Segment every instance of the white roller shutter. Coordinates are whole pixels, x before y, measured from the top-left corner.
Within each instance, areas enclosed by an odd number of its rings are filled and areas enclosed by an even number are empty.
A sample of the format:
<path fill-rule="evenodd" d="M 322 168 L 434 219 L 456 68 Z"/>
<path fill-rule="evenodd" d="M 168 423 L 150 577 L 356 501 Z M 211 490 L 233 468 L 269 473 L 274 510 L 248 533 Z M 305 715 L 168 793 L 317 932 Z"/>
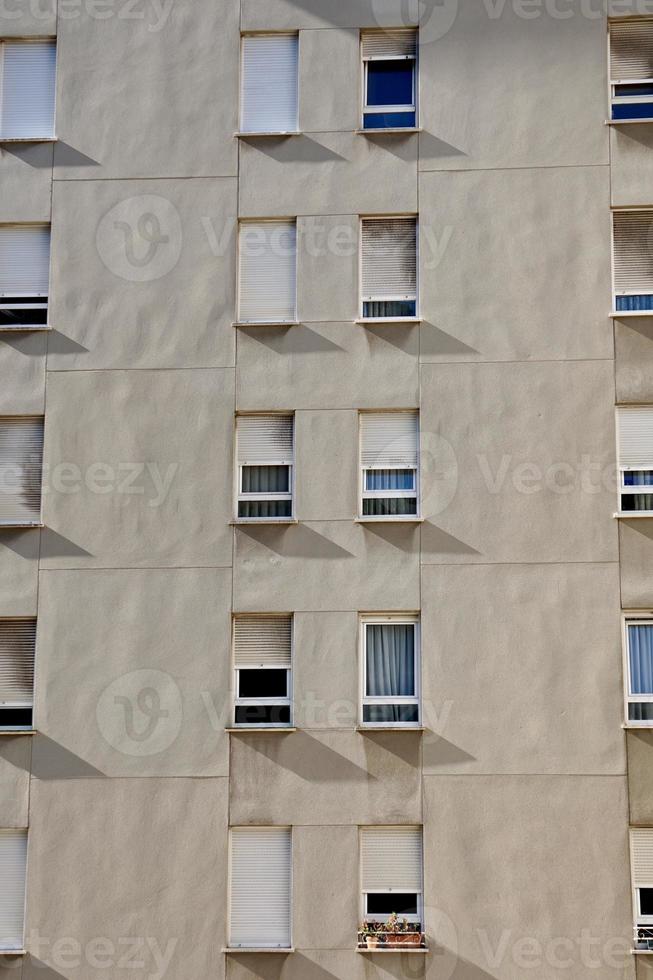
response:
<path fill-rule="evenodd" d="M 418 467 L 419 445 L 419 427 L 417 411 L 406 412 L 360 413 L 361 444 L 361 466 L 366 467 L 383 468 L 394 467 L 414 469 Z"/>
<path fill-rule="evenodd" d="M 43 444 L 43 417 L 1 417 L 0 422 L 0 524 L 40 523 Z"/>
<path fill-rule="evenodd" d="M 36 633 L 36 619 L 22 619 L 0 620 L 0 706 L 33 706 L 34 670 Z"/>
<path fill-rule="evenodd" d="M 291 465 L 293 461 L 293 439 L 294 419 L 292 415 L 262 414 L 258 415 L 245 415 L 237 416 L 238 465 Z"/>
<path fill-rule="evenodd" d="M 292 852 L 290 828 L 249 827 L 231 829 L 231 874 L 230 947 L 291 947 L 291 870 Z"/>
<path fill-rule="evenodd" d="M 399 29 L 386 31 L 372 30 L 361 32 L 361 43 L 362 55 L 364 59 L 376 58 L 381 59 L 397 57 L 415 56 L 417 51 L 417 31 L 413 29 Z"/>
<path fill-rule="evenodd" d="M 653 293 L 653 211 L 614 212 L 614 268 L 615 290 L 640 293 Z"/>
<path fill-rule="evenodd" d="M 0 225 L 0 296 L 47 296 L 49 288 L 50 244 L 50 225 Z"/>
<path fill-rule="evenodd" d="M 422 891 L 422 830 L 418 827 L 366 827 L 361 829 L 362 891 L 381 891 L 388 890 L 410 893 Z"/>
<path fill-rule="evenodd" d="M 22 949 L 24 941 L 24 917 L 27 847 L 27 831 L 22 829 L 0 830 L 0 949 Z"/>
<path fill-rule="evenodd" d="M 2 69 L 0 122 L 0 137 L 5 138 L 54 138 L 55 87 L 56 45 L 54 41 L 6 41 L 1 45 Z"/>
<path fill-rule="evenodd" d="M 389 218 L 387 219 L 363 219 L 361 232 L 362 238 L 362 291 L 363 299 L 368 300 L 388 298 L 411 299 L 416 298 L 417 282 L 417 253 L 416 218 Z"/>
<path fill-rule="evenodd" d="M 261 223 L 245 222 L 241 224 L 239 238 L 239 320 L 246 323 L 295 321 L 296 316 L 296 221 L 270 221 Z"/>
<path fill-rule="evenodd" d="M 291 631 L 292 621 L 290 616 L 273 616 L 241 615 L 234 618 L 234 658 L 236 667 L 254 667 L 265 666 L 287 668 L 291 667 Z"/>
<path fill-rule="evenodd" d="M 653 78 L 653 19 L 629 19 L 610 23 L 610 77 L 613 82 Z"/>
<path fill-rule="evenodd" d="M 631 857 L 633 886 L 638 887 L 653 886 L 653 829 L 644 828 L 631 829 Z"/>
<path fill-rule="evenodd" d="M 637 470 L 646 470 L 653 469 L 653 405 L 642 407 L 621 407 L 617 409 L 618 462 L 621 468 Z"/>
<path fill-rule="evenodd" d="M 241 131 L 246 132 L 296 132 L 298 127 L 298 34 L 244 35 L 242 43 Z"/>

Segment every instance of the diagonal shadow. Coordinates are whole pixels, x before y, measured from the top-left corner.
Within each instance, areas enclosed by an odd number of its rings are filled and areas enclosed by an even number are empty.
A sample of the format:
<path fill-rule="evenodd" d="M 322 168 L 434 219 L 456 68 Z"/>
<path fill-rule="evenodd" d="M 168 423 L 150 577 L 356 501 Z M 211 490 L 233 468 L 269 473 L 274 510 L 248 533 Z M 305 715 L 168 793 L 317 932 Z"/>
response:
<path fill-rule="evenodd" d="M 289 0 L 295 7 L 325 23 L 338 27 L 365 28 L 376 28 L 382 26 L 374 15 L 374 5 L 370 5 L 369 0 L 349 0 L 345 3 L 341 0 Z M 410 17 L 410 9 L 413 4 L 401 4 L 401 12 L 399 27 L 406 27 L 417 26 L 418 21 Z M 391 0 L 392 7 L 397 6 L 397 0 Z M 381 5 L 387 9 L 387 2 Z"/>
<path fill-rule="evenodd" d="M 314 960 L 310 959 L 302 953 L 298 952 L 294 954 L 294 961 L 298 968 L 297 976 L 304 980 L 341 980 L 342 973 L 340 977 L 326 969 Z"/>
<path fill-rule="evenodd" d="M 342 351 L 343 348 L 305 325 L 286 327 L 255 327 L 239 328 L 242 333 L 281 355 L 294 354 L 308 354 L 337 351 Z"/>
<path fill-rule="evenodd" d="M 76 557 L 92 557 L 90 553 L 83 548 L 72 541 L 55 532 L 50 527 L 44 527 L 42 531 L 41 556 L 42 559 L 53 558 Z"/>
<path fill-rule="evenodd" d="M 416 553 L 418 549 L 419 524 L 389 524 L 385 525 L 372 523 L 360 525 L 364 531 L 370 533 L 399 550 L 408 553 Z"/>
<path fill-rule="evenodd" d="M 354 557 L 354 555 L 327 538 L 303 524 L 284 526 L 280 525 L 267 527 L 263 525 L 236 525 L 237 536 L 241 534 L 262 545 L 280 556 L 292 558 L 323 559 L 340 559 Z"/>
<path fill-rule="evenodd" d="M 469 555 L 478 555 L 482 553 L 479 551 L 457 538 L 449 534 L 430 522 L 426 521 L 422 526 L 422 551 L 446 554 Z"/>
<path fill-rule="evenodd" d="M 462 764 L 477 761 L 475 757 L 458 746 L 439 735 L 425 735 L 423 742 L 423 754 L 422 758 L 423 768 Z"/>
<path fill-rule="evenodd" d="M 618 320 L 618 327 L 625 332 L 628 329 L 641 335 L 649 340 L 653 340 L 653 318 L 628 318 L 628 320 Z"/>
<path fill-rule="evenodd" d="M 422 158 L 434 158 L 456 156 L 467 156 L 468 154 L 460 148 L 429 132 L 423 132 L 419 134 L 419 142 L 420 164 L 424 162 Z"/>
<path fill-rule="evenodd" d="M 76 779 L 105 778 L 105 774 L 47 736 L 38 733 L 31 737 L 33 742 L 31 770 L 33 776 L 42 781 L 53 780 Z"/>
<path fill-rule="evenodd" d="M 420 328 L 419 324 L 390 324 L 380 325 L 361 324 L 368 339 L 374 338 L 388 344 L 409 355 L 417 356 L 419 348 L 419 334 Z"/>
<path fill-rule="evenodd" d="M 321 143 L 305 135 L 289 139 L 281 138 L 249 139 L 249 143 L 262 153 L 281 163 L 319 163 L 337 160 L 344 161 L 345 157 Z"/>
<path fill-rule="evenodd" d="M 28 954 L 24 959 L 24 965 L 22 975 L 22 980 L 52 980 L 66 980 L 65 975 L 60 973 L 48 964 Z"/>
<path fill-rule="evenodd" d="M 246 744 L 260 755 L 281 768 L 293 772 L 302 779 L 310 783 L 345 782 L 376 782 L 377 778 L 367 770 L 361 767 L 304 731 L 296 731 L 291 738 L 278 741 L 265 735 L 257 737 L 250 735 L 246 736 Z"/>
<path fill-rule="evenodd" d="M 54 166 L 89 167 L 95 167 L 100 166 L 100 162 L 83 153 L 79 150 L 62 141 L 58 141 L 55 145 L 54 162 Z"/>
<path fill-rule="evenodd" d="M 423 322 L 421 335 L 420 352 L 421 357 L 428 356 L 459 355 L 474 355 L 482 353 L 476 349 L 466 344 L 457 338 L 445 332 L 430 322 Z"/>
<path fill-rule="evenodd" d="M 615 130 L 619 142 L 625 143 L 629 140 L 638 143 L 648 149 L 653 149 L 653 124 L 649 123 L 639 123 L 634 126 L 630 124 L 619 125 L 618 121 Z"/>
<path fill-rule="evenodd" d="M 5 547 L 20 557 L 29 560 L 37 560 L 39 556 L 39 542 L 40 536 L 35 529 L 28 529 L 23 531 L 8 529 L 4 530 L 0 528 L 0 545 Z"/>
<path fill-rule="evenodd" d="M 261 980 L 281 980 L 286 964 L 286 958 L 290 953 L 277 952 L 266 955 L 263 951 L 254 954 L 242 953 L 229 953 L 229 961 L 237 963 L 247 972 L 247 976 L 257 977 Z M 293 952 L 292 956 L 295 961 L 299 954 Z"/>
<path fill-rule="evenodd" d="M 636 531 L 650 540 L 653 540 L 653 517 L 649 518 L 639 518 L 630 520 L 626 518 L 621 519 L 620 524 L 626 526 L 630 529 Z"/>
<path fill-rule="evenodd" d="M 42 332 L 33 332 L 15 331 L 11 333 L 4 333 L 0 335 L 0 341 L 17 352 L 27 356 L 33 356 L 42 357 L 46 349 L 46 334 Z"/>
<path fill-rule="evenodd" d="M 59 331 L 53 329 L 48 334 L 48 353 L 61 354 L 65 355 L 68 354 L 87 353 L 88 349 L 73 339 L 68 337 Z"/>
<path fill-rule="evenodd" d="M 406 730 L 399 732 L 393 732 L 375 731 L 371 729 L 361 729 L 360 732 L 366 741 L 396 757 L 403 763 L 416 769 L 420 767 L 420 757 L 422 737 L 422 733 L 417 731 L 413 732 Z"/>
<path fill-rule="evenodd" d="M 419 146 L 416 133 L 408 134 L 401 134 L 397 133 L 385 134 L 381 131 L 365 130 L 365 136 L 369 142 L 393 155 L 402 161 L 416 162 Z"/>
<path fill-rule="evenodd" d="M 47 169 L 51 170 L 53 165 L 54 151 L 54 143 L 49 143 L 9 144 L 0 142 L 0 157 L 5 153 L 38 170 Z"/>

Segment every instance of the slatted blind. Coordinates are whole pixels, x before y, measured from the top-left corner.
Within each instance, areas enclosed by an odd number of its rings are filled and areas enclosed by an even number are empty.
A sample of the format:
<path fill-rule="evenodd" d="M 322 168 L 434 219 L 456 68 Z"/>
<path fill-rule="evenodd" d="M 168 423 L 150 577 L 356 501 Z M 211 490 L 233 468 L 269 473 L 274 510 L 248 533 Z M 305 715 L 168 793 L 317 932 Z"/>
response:
<path fill-rule="evenodd" d="M 291 667 L 291 616 L 269 616 L 241 615 L 234 618 L 234 655 L 236 667 L 255 667 L 262 666 Z"/>
<path fill-rule="evenodd" d="M 643 293 L 653 293 L 653 211 L 633 211 L 631 212 L 615 212 L 613 217 L 614 223 L 614 269 L 615 289 L 619 291 L 624 290 Z"/>
<path fill-rule="evenodd" d="M 653 78 L 653 19 L 628 19 L 610 23 L 610 74 L 612 82 Z"/>
<path fill-rule="evenodd" d="M 23 706 L 30 707 L 33 703 L 34 671 L 36 632 L 36 620 L 27 618 L 0 620 L 0 705 Z"/>
<path fill-rule="evenodd" d="M 406 412 L 360 413 L 361 444 L 361 466 L 366 467 L 383 468 L 388 467 L 417 468 L 419 451 L 419 424 L 417 411 Z"/>
<path fill-rule="evenodd" d="M 36 523 L 40 522 L 43 443 L 43 433 L 44 425 L 42 417 L 0 417 L 0 524 L 27 523 Z"/>
<path fill-rule="evenodd" d="M 366 827 L 361 829 L 362 891 L 392 890 L 399 892 L 422 892 L 422 829 L 417 827 Z"/>
<path fill-rule="evenodd" d="M 260 414 L 258 415 L 242 415 L 237 417 L 237 429 L 238 461 L 239 465 L 291 465 L 293 461 L 293 439 L 294 419 L 293 415 Z"/>
<path fill-rule="evenodd" d="M 27 846 L 27 831 L 22 829 L 2 829 L 0 833 L 0 949 L 22 949 L 24 940 L 24 916 Z"/>
<path fill-rule="evenodd" d="M 233 828 L 231 832 L 231 876 L 230 947 L 289 947 L 291 943 L 291 869 L 292 849 L 290 828 L 251 827 L 247 828 Z"/>
<path fill-rule="evenodd" d="M 412 29 L 398 29 L 385 31 L 373 30 L 361 32 L 361 45 L 363 58 L 389 58 L 401 56 L 415 56 L 417 51 L 417 31 Z"/>
<path fill-rule="evenodd" d="M 243 322 L 273 322 L 294 321 L 296 316 L 296 221 L 271 221 L 261 223 L 245 222 L 241 224 L 239 238 L 239 319 Z"/>
<path fill-rule="evenodd" d="M 415 298 L 417 286 L 417 259 L 416 218 L 389 218 L 387 219 L 363 219 L 362 224 L 362 293 L 364 299 L 369 299 L 389 297 Z"/>
<path fill-rule="evenodd" d="M 620 467 L 635 470 L 653 469 L 653 407 L 647 406 L 636 407 L 621 407 L 617 409 L 618 461 Z"/>
<path fill-rule="evenodd" d="M 636 887 L 653 886 L 653 829 L 645 828 L 632 828 L 631 833 L 631 856 L 633 885 Z"/>
<path fill-rule="evenodd" d="M 298 127 L 298 34 L 245 35 L 242 40 L 242 54 L 241 131 L 246 132 L 296 132 Z"/>
<path fill-rule="evenodd" d="M 0 135 L 4 138 L 46 138 L 54 136 L 55 88 L 56 45 L 54 41 L 6 41 L 1 45 L 2 75 L 0 117 Z"/>
<path fill-rule="evenodd" d="M 31 296 L 47 296 L 49 287 L 50 243 L 50 225 L 0 225 L 0 296 L 26 295 Z"/>

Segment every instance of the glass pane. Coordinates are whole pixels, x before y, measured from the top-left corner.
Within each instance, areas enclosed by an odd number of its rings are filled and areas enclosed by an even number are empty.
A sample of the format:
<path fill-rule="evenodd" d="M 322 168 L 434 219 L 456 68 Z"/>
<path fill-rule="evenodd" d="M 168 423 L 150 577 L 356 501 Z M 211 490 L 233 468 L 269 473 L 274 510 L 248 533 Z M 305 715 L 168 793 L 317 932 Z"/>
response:
<path fill-rule="evenodd" d="M 653 83 L 622 83 L 615 86 L 615 94 L 618 97 L 633 96 L 640 96 L 653 95 Z"/>
<path fill-rule="evenodd" d="M 32 728 L 32 708 L 29 707 L 13 708 L 4 707 L 0 709 L 0 727 L 9 727 Z"/>
<path fill-rule="evenodd" d="M 235 723 L 239 725 L 273 724 L 286 725 L 290 724 L 290 706 L 286 705 L 269 705 L 265 706 L 236 706 L 235 713 Z"/>
<path fill-rule="evenodd" d="M 368 624 L 366 628 L 366 659 L 367 697 L 391 697 L 396 696 L 409 697 L 415 695 L 415 667 L 414 646 L 415 630 L 413 624 Z"/>
<path fill-rule="evenodd" d="M 293 503 L 289 500 L 275 501 L 246 501 L 240 500 L 238 506 L 238 516 L 244 518 L 262 518 L 291 517 L 292 513 L 291 508 Z"/>
<path fill-rule="evenodd" d="M 411 469 L 403 470 L 369 470 L 365 471 L 365 490 L 369 491 L 390 490 L 415 490 L 415 471 Z"/>
<path fill-rule="evenodd" d="M 612 109 L 612 120 L 629 119 L 653 118 L 653 103 L 645 102 L 638 102 L 636 103 L 622 103 L 613 104 Z"/>
<path fill-rule="evenodd" d="M 408 516 L 417 514 L 417 502 L 416 498 L 365 498 L 363 501 L 363 516 Z"/>
<path fill-rule="evenodd" d="M 645 295 L 623 296 L 616 296 L 616 311 L 628 311 L 653 310 L 653 295 L 649 294 Z"/>
<path fill-rule="evenodd" d="M 653 703 L 649 702 L 636 703 L 632 702 L 628 704 L 628 720 L 635 722 L 653 722 Z"/>
<path fill-rule="evenodd" d="M 653 916 L 653 888 L 639 888 L 640 907 L 640 915 Z"/>
<path fill-rule="evenodd" d="M 621 506 L 623 512 L 632 512 L 653 510 L 653 494 L 649 493 L 643 494 L 624 494 L 621 498 Z"/>
<path fill-rule="evenodd" d="M 389 893 L 385 894 L 366 894 L 367 904 L 367 916 L 371 918 L 389 915 L 393 912 L 400 916 L 417 916 L 417 894 L 403 893 Z"/>
<path fill-rule="evenodd" d="M 274 466 L 243 466 L 242 471 L 242 493 L 290 493 L 290 468 L 286 466 Z"/>
<path fill-rule="evenodd" d="M 653 485 L 653 471 L 647 470 L 641 470 L 639 471 L 627 471 L 623 472 L 623 486 L 648 486 Z"/>
<path fill-rule="evenodd" d="M 631 694 L 653 694 L 653 623 L 649 625 L 628 625 L 628 649 L 629 657 Z"/>
<path fill-rule="evenodd" d="M 374 106 L 413 105 L 413 84 L 414 60 L 395 60 L 393 61 L 371 61 L 367 63 L 367 106 Z"/>
<path fill-rule="evenodd" d="M 395 705 L 388 704 L 384 705 L 363 705 L 363 722 L 366 724 L 392 724 L 396 723 L 417 725 L 419 722 L 419 717 L 418 706 L 409 704 Z"/>
<path fill-rule="evenodd" d="M 260 698 L 287 697 L 287 681 L 288 671 L 284 669 L 255 669 L 238 669 L 239 683 L 239 698 Z"/>
<path fill-rule="evenodd" d="M 365 301 L 363 304 L 363 316 L 366 318 L 385 318 L 412 317 L 416 316 L 416 301 L 412 300 L 410 301 Z"/>
<path fill-rule="evenodd" d="M 411 128 L 416 126 L 416 115 L 415 111 L 398 113 L 366 113 L 364 117 L 364 129 Z"/>

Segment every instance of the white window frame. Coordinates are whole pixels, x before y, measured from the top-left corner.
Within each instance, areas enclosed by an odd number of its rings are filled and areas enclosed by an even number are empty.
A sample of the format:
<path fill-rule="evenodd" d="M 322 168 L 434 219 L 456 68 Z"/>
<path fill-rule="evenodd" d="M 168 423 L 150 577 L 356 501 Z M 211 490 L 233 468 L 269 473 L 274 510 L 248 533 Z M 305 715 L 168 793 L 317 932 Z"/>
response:
<path fill-rule="evenodd" d="M 401 322 L 413 323 L 420 320 L 420 236 L 419 215 L 414 214 L 391 214 L 359 215 L 358 268 L 359 317 L 366 323 Z M 416 286 L 414 295 L 404 294 L 386 294 L 373 296 L 364 294 L 363 289 L 363 223 L 368 221 L 397 220 L 413 219 L 415 223 L 415 236 L 416 242 L 415 257 Z M 364 317 L 365 302 L 412 302 L 415 302 L 415 314 L 407 317 Z"/>
<path fill-rule="evenodd" d="M 33 621 L 35 630 L 34 661 L 34 671 L 32 683 L 32 699 L 30 704 L 26 706 L 23 702 L 13 701 L 8 701 L 0 702 L 2 708 L 31 710 L 31 723 L 29 726 L 23 725 L 7 725 L 2 723 L 2 713 L 0 710 L 0 732 L 26 731 L 35 731 L 35 705 L 36 683 L 36 661 L 38 637 L 38 620 L 37 616 L 15 617 L 6 616 L 0 618 L 0 627 L 3 623 L 12 622 L 23 622 L 26 620 Z"/>
<path fill-rule="evenodd" d="M 361 416 L 368 414 L 382 414 L 385 410 L 371 410 L 359 411 L 358 441 L 359 481 L 359 520 L 366 522 L 413 522 L 420 520 L 421 510 L 421 440 L 420 411 L 413 409 L 386 410 L 387 415 L 398 414 L 404 411 L 410 413 L 417 412 L 418 426 L 418 464 L 416 468 L 401 466 L 380 466 L 376 467 L 362 466 L 362 433 Z M 414 490 L 386 490 L 370 491 L 365 489 L 365 473 L 380 470 L 390 470 L 403 471 L 407 469 L 413 469 L 414 475 Z M 415 514 L 379 515 L 364 515 L 363 500 L 368 499 L 390 499 L 410 498 L 416 500 L 416 509 Z"/>
<path fill-rule="evenodd" d="M 418 71 L 419 35 L 416 30 L 416 55 L 364 55 L 362 50 L 363 34 L 360 35 L 362 74 L 362 102 L 361 127 L 366 132 L 381 133 L 386 129 L 405 129 L 410 130 L 418 128 L 418 96 L 419 88 Z M 412 86 L 412 104 L 394 104 L 382 106 L 368 106 L 368 66 L 371 61 L 413 61 Z M 413 125 L 405 127 L 387 127 L 365 130 L 365 118 L 369 115 L 377 115 L 387 113 L 400 113 L 402 112 L 415 112 L 415 120 Z"/>
<path fill-rule="evenodd" d="M 379 825 L 359 825 L 359 891 L 361 898 L 360 921 L 372 921 L 384 923 L 388 920 L 390 913 L 383 915 L 371 914 L 367 912 L 367 896 L 375 894 L 416 894 L 417 898 L 416 906 L 417 910 L 416 915 L 398 916 L 402 921 L 404 917 L 409 923 L 420 926 L 420 932 L 424 933 L 424 842 L 423 825 L 396 825 L 396 829 L 408 828 L 412 830 L 420 830 L 422 835 L 422 890 L 417 892 L 407 892 L 396 889 L 378 889 L 364 890 L 363 885 L 363 874 L 362 831 L 369 829 L 393 829 L 395 825 Z"/>
<path fill-rule="evenodd" d="M 55 50 L 55 68 L 53 88 L 53 98 L 52 135 L 37 135 L 21 137 L 0 137 L 0 143 L 25 142 L 57 142 L 57 94 L 59 66 L 58 61 L 59 51 L 58 38 L 51 36 L 36 36 L 34 37 L 4 37 L 0 39 L 0 134 L 2 134 L 4 107 L 4 96 L 3 87 L 5 47 L 6 43 L 18 43 L 27 44 L 42 43 L 54 44 Z"/>
<path fill-rule="evenodd" d="M 359 624 L 359 663 L 360 685 L 359 712 L 359 727 L 367 729 L 420 729 L 422 722 L 421 689 L 421 652 L 420 615 L 413 613 L 399 613 L 371 614 L 365 613 L 360 615 Z M 415 692 L 414 696 L 380 697 L 367 695 L 367 629 L 368 625 L 414 625 L 414 662 Z M 417 722 L 364 722 L 364 706 L 387 705 L 417 705 Z"/>
<path fill-rule="evenodd" d="M 301 93 L 299 72 L 301 64 L 301 31 L 285 30 L 277 31 L 242 31 L 240 37 L 239 55 L 240 59 L 239 80 L 238 118 L 239 136 L 254 138 L 258 136 L 290 136 L 299 135 L 300 99 Z M 256 38 L 269 37 L 276 35 L 296 36 L 297 40 L 297 63 L 298 67 L 296 85 L 297 116 L 295 130 L 270 130 L 252 131 L 243 129 L 243 87 L 245 75 L 244 43 L 247 38 Z"/>
<path fill-rule="evenodd" d="M 296 420 L 294 411 L 275 411 L 265 412 L 238 412 L 235 418 L 234 444 L 235 452 L 235 499 L 236 503 L 234 520 L 238 523 L 286 523 L 295 521 L 295 450 Z M 240 464 L 238 457 L 238 418 L 246 416 L 255 417 L 262 415 L 269 415 L 292 416 L 293 436 L 292 464 L 280 464 L 275 461 L 252 464 Z M 289 493 L 246 493 L 242 491 L 243 469 L 249 465 L 256 466 L 274 466 L 285 465 L 289 470 Z M 269 517 L 239 517 L 239 505 L 241 501 L 247 502 L 266 501 L 281 501 L 290 500 L 291 504 L 290 515 L 286 517 L 273 516 Z"/>
<path fill-rule="evenodd" d="M 8 292 L 0 292 L 0 310 L 6 310 L 19 309 L 27 311 L 34 310 L 48 310 L 52 277 L 52 226 L 50 222 L 1 222 L 2 228 L 17 228 L 30 227 L 47 228 L 50 240 L 48 274 L 48 290 L 44 293 L 40 291 L 26 292 L 15 290 Z M 0 325 L 0 333 L 5 332 L 33 330 L 41 331 L 50 329 L 46 316 L 46 324 L 30 324 L 27 317 L 25 322 L 20 322 L 13 326 L 5 324 Z M 10 299 L 31 299 L 32 302 L 21 305 L 10 301 Z M 0 82 L 2 77 L 0 63 Z M 0 93 L 0 106 L 1 104 L 1 91 Z"/>
<path fill-rule="evenodd" d="M 233 680 L 234 703 L 233 722 L 235 728 L 250 729 L 283 729 L 292 728 L 294 723 L 293 698 L 294 650 L 295 643 L 294 628 L 294 615 L 290 613 L 249 613 L 245 615 L 277 616 L 281 618 L 290 617 L 290 667 L 281 667 L 274 665 L 263 665 L 238 667 L 235 663 L 235 623 L 239 614 L 233 615 L 232 628 L 232 662 L 234 675 Z M 286 684 L 287 694 L 285 698 L 280 697 L 260 698 L 241 698 L 239 694 L 239 674 L 241 670 L 273 670 L 285 670 L 287 679 Z M 236 718 L 236 707 L 256 707 L 258 706 L 289 706 L 289 720 L 286 724 L 281 722 L 271 723 L 259 723 L 255 722 L 237 723 Z"/>
<path fill-rule="evenodd" d="M 631 104 L 653 103 L 653 95 L 618 95 L 618 89 L 620 85 L 653 85 L 653 77 L 626 79 L 618 79 L 613 76 L 612 57 L 612 27 L 623 23 L 623 18 L 608 19 L 607 48 L 608 72 L 608 83 L 610 112 L 609 117 L 611 121 L 617 124 L 640 123 L 650 122 L 652 117 L 636 117 L 621 119 L 613 119 L 612 112 L 612 106 Z M 643 17 L 636 20 L 649 20 L 653 22 L 653 18 Z"/>
<path fill-rule="evenodd" d="M 645 472 L 647 470 L 621 464 L 621 450 L 619 409 L 630 406 L 618 406 L 615 413 L 616 423 L 615 428 L 616 434 L 618 485 L 618 515 L 628 518 L 653 515 L 653 510 L 624 510 L 623 503 L 624 497 L 648 494 L 653 494 L 653 483 L 636 486 L 625 486 L 625 473 L 634 473 Z M 634 405 L 630 407 L 649 408 L 653 410 L 653 406 L 647 405 Z"/>
<path fill-rule="evenodd" d="M 629 719 L 629 704 L 653 703 L 653 695 L 637 695 L 632 693 L 632 688 L 630 664 L 629 633 L 629 626 L 653 626 L 653 612 L 644 612 L 630 611 L 622 616 L 622 639 L 623 661 L 624 693 L 624 723 L 627 728 L 638 728 L 649 729 L 653 728 L 653 720 L 649 722 Z"/>
<path fill-rule="evenodd" d="M 251 947 L 245 947 L 263 951 L 270 950 L 292 950 L 294 943 L 294 830 L 292 825 L 274 825 L 268 824 L 260 826 L 288 830 L 290 834 L 290 886 L 289 890 L 290 916 L 290 941 L 289 946 L 277 946 L 259 945 Z M 233 857 L 232 830 L 254 829 L 255 825 L 234 825 L 229 827 L 228 844 L 228 865 L 227 886 L 228 890 L 227 903 L 227 926 L 229 934 L 231 930 L 232 882 Z M 229 947 L 236 952 L 243 947 Z"/>

